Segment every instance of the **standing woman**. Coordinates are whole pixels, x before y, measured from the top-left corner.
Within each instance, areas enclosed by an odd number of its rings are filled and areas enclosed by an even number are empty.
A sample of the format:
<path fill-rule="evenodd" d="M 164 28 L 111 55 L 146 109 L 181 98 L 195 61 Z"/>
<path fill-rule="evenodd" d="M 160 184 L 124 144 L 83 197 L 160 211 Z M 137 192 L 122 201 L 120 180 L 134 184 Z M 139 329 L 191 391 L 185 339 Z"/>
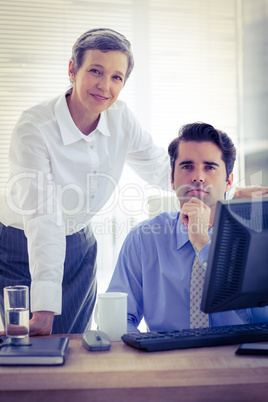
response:
<path fill-rule="evenodd" d="M 110 29 L 92 29 L 82 35 L 74 45 L 72 57 L 69 63 L 69 76 L 73 86 L 65 94 L 37 105 L 23 112 L 12 133 L 9 158 L 10 166 L 10 176 L 7 188 L 6 207 L 0 214 L 0 306 L 3 317 L 3 288 L 10 285 L 21 284 L 30 286 L 32 317 L 30 321 L 30 336 L 54 333 L 82 333 L 90 320 L 96 297 L 96 263 L 97 245 L 90 226 L 91 219 L 105 204 L 112 194 L 120 178 L 125 162 L 129 164 L 137 174 L 151 184 L 168 188 L 169 178 L 169 161 L 165 151 L 155 146 L 149 134 L 143 130 L 124 102 L 117 99 L 133 68 L 133 59 L 130 44 L 124 36 Z"/>

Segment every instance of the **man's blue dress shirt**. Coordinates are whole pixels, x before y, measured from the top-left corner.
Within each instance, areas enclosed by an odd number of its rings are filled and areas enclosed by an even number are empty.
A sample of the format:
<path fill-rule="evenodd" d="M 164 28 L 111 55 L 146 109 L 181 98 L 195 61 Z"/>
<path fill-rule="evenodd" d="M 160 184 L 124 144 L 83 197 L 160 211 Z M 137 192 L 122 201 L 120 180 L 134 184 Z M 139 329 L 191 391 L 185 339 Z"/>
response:
<path fill-rule="evenodd" d="M 133 229 L 128 235 L 122 247 L 113 276 L 107 291 L 112 292 L 120 291 L 128 293 L 128 332 L 136 331 L 143 316 L 150 331 L 170 330 L 190 328 L 190 292 L 191 270 L 195 255 L 193 247 L 189 240 L 187 227 L 183 226 L 177 212 L 160 214 L 152 219 L 144 221 Z M 268 315 L 268 308 L 251 309 L 213 313 L 209 315 L 210 326 L 233 325 L 254 322 L 267 321 Z M 207 243 L 197 254 L 205 269 L 211 243 Z"/>

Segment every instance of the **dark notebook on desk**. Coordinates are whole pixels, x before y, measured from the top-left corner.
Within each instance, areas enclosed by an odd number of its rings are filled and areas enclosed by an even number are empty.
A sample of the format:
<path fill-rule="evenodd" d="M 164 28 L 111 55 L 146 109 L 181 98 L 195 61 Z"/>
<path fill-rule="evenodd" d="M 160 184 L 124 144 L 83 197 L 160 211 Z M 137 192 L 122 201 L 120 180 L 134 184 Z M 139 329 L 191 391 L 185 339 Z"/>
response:
<path fill-rule="evenodd" d="M 231 325 L 215 327 L 201 328 L 180 330 L 139 333 L 128 333 L 123 335 L 122 339 L 126 344 L 135 348 L 150 351 L 155 351 L 175 349 L 179 349 L 214 346 L 237 344 L 248 342 L 257 342 L 268 341 L 268 322 L 263 323 L 246 324 L 236 325 Z"/>
<path fill-rule="evenodd" d="M 60 365 L 64 364 L 67 352 L 69 341 L 68 337 L 53 337 L 49 338 L 37 337 L 30 337 L 30 343 L 32 344 L 26 346 L 8 345 L 5 344 L 5 340 L 0 346 L 0 365 Z"/>

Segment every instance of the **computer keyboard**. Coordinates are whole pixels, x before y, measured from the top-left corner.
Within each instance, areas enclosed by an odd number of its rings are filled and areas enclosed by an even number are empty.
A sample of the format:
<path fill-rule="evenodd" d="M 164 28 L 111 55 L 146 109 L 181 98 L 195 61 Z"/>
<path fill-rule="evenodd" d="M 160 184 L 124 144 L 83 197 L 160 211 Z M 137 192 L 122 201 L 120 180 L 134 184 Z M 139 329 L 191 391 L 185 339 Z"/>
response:
<path fill-rule="evenodd" d="M 202 347 L 215 346 L 253 342 L 268 341 L 268 322 L 267 323 L 249 324 L 223 326 L 219 327 L 192 329 L 154 332 L 132 333 L 127 333 L 122 336 L 122 340 L 128 345 L 135 348 L 147 351 L 155 351 Z"/>

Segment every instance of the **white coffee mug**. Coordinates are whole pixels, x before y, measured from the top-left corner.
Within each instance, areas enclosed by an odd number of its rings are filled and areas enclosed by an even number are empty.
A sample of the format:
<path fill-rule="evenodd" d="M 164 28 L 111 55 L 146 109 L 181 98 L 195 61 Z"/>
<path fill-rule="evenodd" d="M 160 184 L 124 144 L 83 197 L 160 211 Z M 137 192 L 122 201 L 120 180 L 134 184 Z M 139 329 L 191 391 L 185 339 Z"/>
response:
<path fill-rule="evenodd" d="M 98 300 L 97 305 L 95 311 L 95 320 L 99 330 L 102 331 L 108 335 L 111 341 L 121 341 L 121 336 L 127 332 L 127 293 L 119 292 L 106 292 L 108 293 L 98 294 Z"/>

